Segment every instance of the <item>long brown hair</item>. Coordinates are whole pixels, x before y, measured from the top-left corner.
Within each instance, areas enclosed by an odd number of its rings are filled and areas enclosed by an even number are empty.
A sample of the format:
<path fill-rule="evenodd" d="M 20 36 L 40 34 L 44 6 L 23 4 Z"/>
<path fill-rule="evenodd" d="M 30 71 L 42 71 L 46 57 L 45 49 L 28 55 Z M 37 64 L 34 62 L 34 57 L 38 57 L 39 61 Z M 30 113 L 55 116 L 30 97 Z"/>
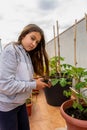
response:
<path fill-rule="evenodd" d="M 43 76 L 45 73 L 48 77 L 49 73 L 49 63 L 47 53 L 45 47 L 45 42 L 44 33 L 42 29 L 38 26 L 34 24 L 30 24 L 25 27 L 24 28 L 19 37 L 18 38 L 18 44 L 21 44 L 21 41 L 23 38 L 24 37 L 29 33 L 34 32 L 39 32 L 41 35 L 41 41 L 40 42 L 34 50 L 28 52 L 31 58 L 34 70 L 34 72 L 38 75 L 39 75 Z"/>

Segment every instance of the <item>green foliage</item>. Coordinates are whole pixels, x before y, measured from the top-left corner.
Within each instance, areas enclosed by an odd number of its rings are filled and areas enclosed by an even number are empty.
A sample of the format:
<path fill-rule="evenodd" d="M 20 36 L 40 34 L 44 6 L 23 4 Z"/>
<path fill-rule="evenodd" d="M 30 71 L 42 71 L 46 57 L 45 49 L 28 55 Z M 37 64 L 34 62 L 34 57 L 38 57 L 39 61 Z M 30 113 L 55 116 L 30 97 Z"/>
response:
<path fill-rule="evenodd" d="M 87 86 L 87 77 L 86 79 L 87 75 L 87 71 L 86 68 L 78 67 L 73 66 L 71 70 L 69 70 L 69 73 L 74 80 L 75 78 L 75 83 L 74 88 L 71 89 L 71 95 L 74 95 L 76 99 L 73 104 L 73 107 L 76 108 L 77 108 L 81 111 L 83 111 L 84 108 L 83 105 L 87 105 L 87 95 L 85 96 L 82 94 L 81 89 L 86 88 Z M 66 95 L 69 95 L 67 93 L 69 92 L 67 92 Z"/>
<path fill-rule="evenodd" d="M 71 91 L 69 89 L 68 91 L 64 90 L 63 93 L 66 97 L 70 97 L 71 95 Z"/>
<path fill-rule="evenodd" d="M 55 79 L 51 79 L 52 86 L 55 86 L 58 82 L 59 81 L 58 78 L 53 78 Z"/>
<path fill-rule="evenodd" d="M 67 86 L 65 85 L 72 83 L 68 81 L 69 80 L 66 80 L 71 78 L 69 74 L 69 68 L 70 70 L 72 66 L 68 64 L 60 64 L 59 66 L 58 62 L 59 58 L 57 55 L 56 57 L 52 57 L 49 62 L 50 70 L 50 77 L 54 78 L 56 78 L 51 80 L 53 86 L 54 85 L 58 82 L 59 82 L 62 87 Z M 62 57 L 60 57 L 60 61 L 64 62 L 64 58 Z"/>
<path fill-rule="evenodd" d="M 75 86 L 76 90 L 80 90 L 80 88 L 85 88 L 83 87 L 87 86 L 87 82 L 83 81 L 81 81 L 77 83 L 76 84 Z"/>
<path fill-rule="evenodd" d="M 85 110 L 84 109 L 83 106 L 79 103 L 75 101 L 73 103 L 73 108 L 77 109 L 75 108 L 77 108 L 81 111 Z"/>
<path fill-rule="evenodd" d="M 65 91 L 64 89 L 64 95 L 68 96 L 67 97 L 74 94 L 74 95 L 76 99 L 73 104 L 74 109 L 75 108 L 79 108 L 82 112 L 83 108 L 83 105 L 81 101 L 82 99 L 85 105 L 86 104 L 87 106 L 87 96 L 85 96 L 82 94 L 80 90 L 83 88 L 87 87 L 87 72 L 86 68 L 81 67 L 77 67 L 67 64 L 63 64 L 63 63 L 59 65 L 58 62 L 59 58 L 58 56 L 56 57 L 51 58 L 49 63 L 50 67 L 50 76 L 54 77 L 56 79 L 52 79 L 52 85 L 54 85 L 59 82 L 62 87 L 63 87 L 69 84 L 70 86 L 72 83 L 72 79 L 76 80 L 75 81 L 74 92 L 73 89 L 70 89 L 70 91 Z M 60 61 L 63 62 L 64 62 L 64 58 L 60 57 Z M 71 79 L 71 81 L 69 80 L 66 79 Z"/>
<path fill-rule="evenodd" d="M 30 104 L 31 102 L 31 97 L 27 99 L 26 100 L 26 104 Z"/>
<path fill-rule="evenodd" d="M 80 79 L 84 77 L 87 76 L 87 72 L 85 68 L 72 66 L 72 68 L 69 73 L 70 73 L 71 76 L 75 79 L 79 81 L 82 80 Z"/>
<path fill-rule="evenodd" d="M 67 78 L 53 78 L 55 79 L 51 79 L 52 86 L 56 85 L 58 82 L 60 82 L 58 83 L 62 86 L 60 87 L 65 87 L 66 85 L 70 85 L 72 83 L 69 81 L 67 81 Z"/>
<path fill-rule="evenodd" d="M 60 70 L 61 66 L 58 66 L 58 62 L 59 58 L 58 56 L 54 57 L 52 57 L 49 62 L 50 72 L 50 76 L 53 75 L 55 75 L 57 72 L 58 71 Z M 62 57 L 60 57 L 60 60 L 63 61 L 64 61 L 64 58 Z M 57 67 L 57 71 L 56 69 Z"/>
<path fill-rule="evenodd" d="M 68 83 L 66 78 L 60 78 L 59 81 L 60 85 L 63 87 L 67 85 Z"/>

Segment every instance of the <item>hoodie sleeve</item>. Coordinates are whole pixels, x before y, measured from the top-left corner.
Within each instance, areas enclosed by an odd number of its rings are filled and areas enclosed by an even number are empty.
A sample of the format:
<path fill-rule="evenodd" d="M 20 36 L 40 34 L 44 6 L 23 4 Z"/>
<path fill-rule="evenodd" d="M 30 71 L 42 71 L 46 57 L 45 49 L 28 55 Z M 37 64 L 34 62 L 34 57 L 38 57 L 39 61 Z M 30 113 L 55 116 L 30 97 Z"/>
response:
<path fill-rule="evenodd" d="M 18 80 L 18 82 L 15 78 L 17 67 L 18 63 L 17 61 L 15 49 L 9 46 L 7 47 L 2 51 L 0 65 L 0 93 L 2 93 L 8 95 L 13 95 L 18 93 L 22 93 L 31 91 L 31 89 L 35 89 L 36 87 L 36 82 L 35 80 L 29 81 L 24 81 Z"/>

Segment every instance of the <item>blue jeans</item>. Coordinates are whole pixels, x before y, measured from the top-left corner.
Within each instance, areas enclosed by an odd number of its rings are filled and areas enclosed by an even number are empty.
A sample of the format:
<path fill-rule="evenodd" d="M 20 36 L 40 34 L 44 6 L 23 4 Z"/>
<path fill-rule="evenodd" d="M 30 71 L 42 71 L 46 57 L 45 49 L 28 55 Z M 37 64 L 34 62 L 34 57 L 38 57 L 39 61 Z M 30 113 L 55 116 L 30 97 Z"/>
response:
<path fill-rule="evenodd" d="M 26 104 L 22 105 L 10 111 L 6 112 L 4 112 L 0 111 L 0 130 L 30 130 L 29 122 L 27 113 L 26 108 Z"/>

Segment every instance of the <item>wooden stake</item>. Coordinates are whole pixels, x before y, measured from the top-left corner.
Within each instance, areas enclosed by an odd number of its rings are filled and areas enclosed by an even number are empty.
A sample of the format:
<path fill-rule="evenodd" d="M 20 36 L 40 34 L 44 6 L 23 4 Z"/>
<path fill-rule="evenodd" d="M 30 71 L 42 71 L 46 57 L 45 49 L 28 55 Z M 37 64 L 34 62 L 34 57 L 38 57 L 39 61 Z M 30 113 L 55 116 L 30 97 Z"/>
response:
<path fill-rule="evenodd" d="M 56 21 L 57 29 L 57 35 L 58 47 L 58 55 L 59 59 L 58 62 L 60 66 L 60 49 L 59 36 L 59 30 L 58 21 Z"/>
<path fill-rule="evenodd" d="M 74 33 L 74 65 L 76 66 L 77 65 L 76 54 L 76 39 L 77 27 L 77 20 L 75 20 Z"/>
<path fill-rule="evenodd" d="M 85 17 L 86 29 L 86 33 L 87 31 L 87 14 L 85 12 Z"/>
<path fill-rule="evenodd" d="M 60 62 L 60 47 L 59 34 L 59 30 L 58 21 L 56 21 L 57 31 L 57 36 L 58 48 L 58 64 L 59 68 L 58 66 L 59 70 L 58 69 L 59 73 L 61 73 Z M 60 76 L 61 76 L 61 75 L 60 74 Z"/>
<path fill-rule="evenodd" d="M 55 26 L 53 26 L 53 30 L 54 36 L 54 46 L 55 56 L 56 58 L 56 44 L 55 33 Z"/>
<path fill-rule="evenodd" d="M 55 61 L 56 59 L 56 55 L 57 57 L 56 50 L 56 41 L 55 30 L 55 26 L 53 24 L 53 28 L 54 38 L 54 45 L 55 57 Z M 57 62 L 55 66 L 56 66 L 56 73 L 57 71 Z"/>

